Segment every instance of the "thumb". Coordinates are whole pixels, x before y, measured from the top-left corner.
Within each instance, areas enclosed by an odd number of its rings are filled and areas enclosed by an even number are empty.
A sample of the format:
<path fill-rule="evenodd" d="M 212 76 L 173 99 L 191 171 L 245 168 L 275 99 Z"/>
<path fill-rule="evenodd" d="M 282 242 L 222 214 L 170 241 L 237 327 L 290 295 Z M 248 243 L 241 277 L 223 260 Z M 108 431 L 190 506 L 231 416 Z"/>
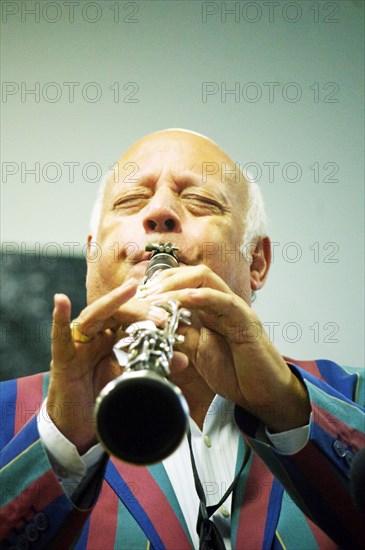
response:
<path fill-rule="evenodd" d="M 174 352 L 170 367 L 172 376 L 173 375 L 183 370 L 188 366 L 189 362 L 188 356 L 187 355 L 183 353 L 178 351 L 174 351 Z"/>

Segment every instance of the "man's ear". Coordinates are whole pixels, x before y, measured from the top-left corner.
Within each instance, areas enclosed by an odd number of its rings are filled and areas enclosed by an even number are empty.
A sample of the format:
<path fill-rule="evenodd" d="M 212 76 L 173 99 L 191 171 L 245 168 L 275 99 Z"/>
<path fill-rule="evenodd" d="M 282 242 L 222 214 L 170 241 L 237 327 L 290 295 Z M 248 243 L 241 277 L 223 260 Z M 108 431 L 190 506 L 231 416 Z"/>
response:
<path fill-rule="evenodd" d="M 89 261 L 90 257 L 92 257 L 91 243 L 93 242 L 93 235 L 89 234 L 88 233 L 87 240 L 87 244 L 86 261 L 88 267 L 89 265 Z"/>
<path fill-rule="evenodd" d="M 266 281 L 271 263 L 271 245 L 270 240 L 267 236 L 259 239 L 256 244 L 254 250 L 252 254 L 252 261 L 250 267 L 250 285 L 252 291 L 256 291 L 262 288 Z"/>
<path fill-rule="evenodd" d="M 89 264 L 90 252 L 90 245 L 93 239 L 93 237 L 92 235 L 88 235 L 87 238 L 86 259 L 86 263 Z"/>

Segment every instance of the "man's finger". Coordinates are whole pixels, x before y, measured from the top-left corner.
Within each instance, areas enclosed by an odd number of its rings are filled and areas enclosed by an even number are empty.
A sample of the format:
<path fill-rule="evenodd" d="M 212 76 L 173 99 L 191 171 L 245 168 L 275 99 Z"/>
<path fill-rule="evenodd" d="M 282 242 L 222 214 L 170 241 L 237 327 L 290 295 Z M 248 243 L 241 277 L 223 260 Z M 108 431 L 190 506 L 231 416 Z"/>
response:
<path fill-rule="evenodd" d="M 165 270 L 158 275 L 151 285 L 147 287 L 147 289 L 143 291 L 142 297 L 148 297 L 157 293 L 163 293 L 175 290 L 190 288 L 201 288 L 206 287 L 226 293 L 232 293 L 230 287 L 217 275 L 209 268 L 203 264 L 198 266 L 190 266 L 177 269 Z"/>
<path fill-rule="evenodd" d="M 172 299 L 177 300 L 183 307 L 193 311 L 197 311 L 200 319 L 205 326 L 223 336 L 233 344 L 251 343 L 258 340 L 262 335 L 263 328 L 254 311 L 240 298 L 231 292 L 227 293 L 207 288 L 198 288 L 194 289 L 185 289 L 163 293 L 152 298 L 158 303 Z"/>
<path fill-rule="evenodd" d="M 138 282 L 136 279 L 130 279 L 122 285 L 94 302 L 82 311 L 78 318 L 73 322 L 76 327 L 78 332 L 90 338 L 91 338 L 102 331 L 106 328 L 115 328 L 112 322 L 107 323 L 108 320 L 117 312 L 121 305 L 128 301 L 135 294 Z"/>
<path fill-rule="evenodd" d="M 51 334 L 52 344 L 52 354 L 53 360 L 57 361 L 61 360 L 66 361 L 70 359 L 74 356 L 75 351 L 71 336 L 70 327 L 71 307 L 71 303 L 68 297 L 64 294 L 55 294 L 54 299 L 53 321 Z"/>

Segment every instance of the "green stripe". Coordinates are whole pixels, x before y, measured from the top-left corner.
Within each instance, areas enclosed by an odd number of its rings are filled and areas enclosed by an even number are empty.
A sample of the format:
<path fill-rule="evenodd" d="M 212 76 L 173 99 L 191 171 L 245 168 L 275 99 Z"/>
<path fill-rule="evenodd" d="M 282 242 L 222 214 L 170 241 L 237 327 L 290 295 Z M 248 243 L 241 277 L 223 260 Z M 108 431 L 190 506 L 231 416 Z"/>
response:
<path fill-rule="evenodd" d="M 282 543 L 287 550 L 318 550 L 318 544 L 303 514 L 296 506 L 292 499 L 285 492 L 284 494 L 282 502 L 281 512 L 277 528 L 277 533 L 278 533 Z"/>
<path fill-rule="evenodd" d="M 311 402 L 316 404 L 326 412 L 331 415 L 337 418 L 344 423 L 350 428 L 352 428 L 360 432 L 364 433 L 364 421 L 363 412 L 358 409 L 358 407 L 328 394 L 316 386 L 305 380 L 304 381 L 306 384 L 310 397 Z"/>
<path fill-rule="evenodd" d="M 365 407 L 365 378 L 364 369 L 362 369 L 362 373 L 357 373 L 357 381 L 355 393 L 355 401 L 361 405 L 363 407 Z"/>
<path fill-rule="evenodd" d="M 240 514 L 244 497 L 245 490 L 254 454 L 252 453 L 242 473 L 233 492 L 232 499 L 231 534 L 231 544 L 232 548 L 236 548 L 236 540 Z M 245 454 L 248 450 L 247 446 L 242 436 L 240 436 L 239 441 L 236 465 L 235 470 L 235 474 L 236 476 L 244 459 Z"/>
<path fill-rule="evenodd" d="M 342 367 L 345 371 L 351 375 L 356 375 L 357 381 L 355 389 L 354 401 L 358 403 L 364 407 L 365 405 L 365 368 L 359 368 L 347 366 Z"/>
<path fill-rule="evenodd" d="M 42 382 L 43 384 L 42 388 L 43 400 L 47 397 L 50 378 L 50 377 L 49 373 L 44 373 Z"/>
<path fill-rule="evenodd" d="M 169 478 L 164 467 L 162 463 L 158 463 L 148 467 L 148 469 L 154 479 L 159 486 L 161 490 L 172 507 L 176 515 L 178 520 L 182 526 L 187 537 L 191 545 L 193 545 L 186 522 L 177 499 Z"/>
<path fill-rule="evenodd" d="M 1 473 L 2 478 L 1 485 L 1 506 L 4 506 L 15 498 L 35 481 L 51 468 L 50 464 L 43 446 L 40 440 L 38 440 L 6 466 L 3 469 Z M 28 467 L 31 463 L 32 467 Z"/>
<path fill-rule="evenodd" d="M 120 499 L 118 502 L 118 519 L 116 531 L 116 537 L 114 546 L 115 550 L 129 550 L 132 548 L 136 548 L 144 550 L 147 546 L 148 539 L 136 521 Z"/>

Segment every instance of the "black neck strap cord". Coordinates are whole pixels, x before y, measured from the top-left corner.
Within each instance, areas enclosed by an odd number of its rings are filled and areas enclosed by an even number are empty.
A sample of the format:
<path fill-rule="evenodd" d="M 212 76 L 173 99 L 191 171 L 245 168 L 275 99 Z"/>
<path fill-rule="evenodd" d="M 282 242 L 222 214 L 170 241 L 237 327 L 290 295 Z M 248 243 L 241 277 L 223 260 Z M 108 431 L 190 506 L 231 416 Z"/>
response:
<path fill-rule="evenodd" d="M 222 537 L 218 529 L 214 523 L 210 518 L 225 501 L 234 489 L 242 472 L 250 457 L 251 450 L 249 447 L 239 471 L 233 481 L 217 505 L 210 506 L 206 506 L 206 498 L 204 490 L 199 477 L 192 449 L 191 434 L 190 428 L 187 435 L 189 445 L 192 467 L 196 491 L 200 501 L 198 518 L 196 530 L 199 537 L 199 550 L 226 550 L 226 548 Z"/>

